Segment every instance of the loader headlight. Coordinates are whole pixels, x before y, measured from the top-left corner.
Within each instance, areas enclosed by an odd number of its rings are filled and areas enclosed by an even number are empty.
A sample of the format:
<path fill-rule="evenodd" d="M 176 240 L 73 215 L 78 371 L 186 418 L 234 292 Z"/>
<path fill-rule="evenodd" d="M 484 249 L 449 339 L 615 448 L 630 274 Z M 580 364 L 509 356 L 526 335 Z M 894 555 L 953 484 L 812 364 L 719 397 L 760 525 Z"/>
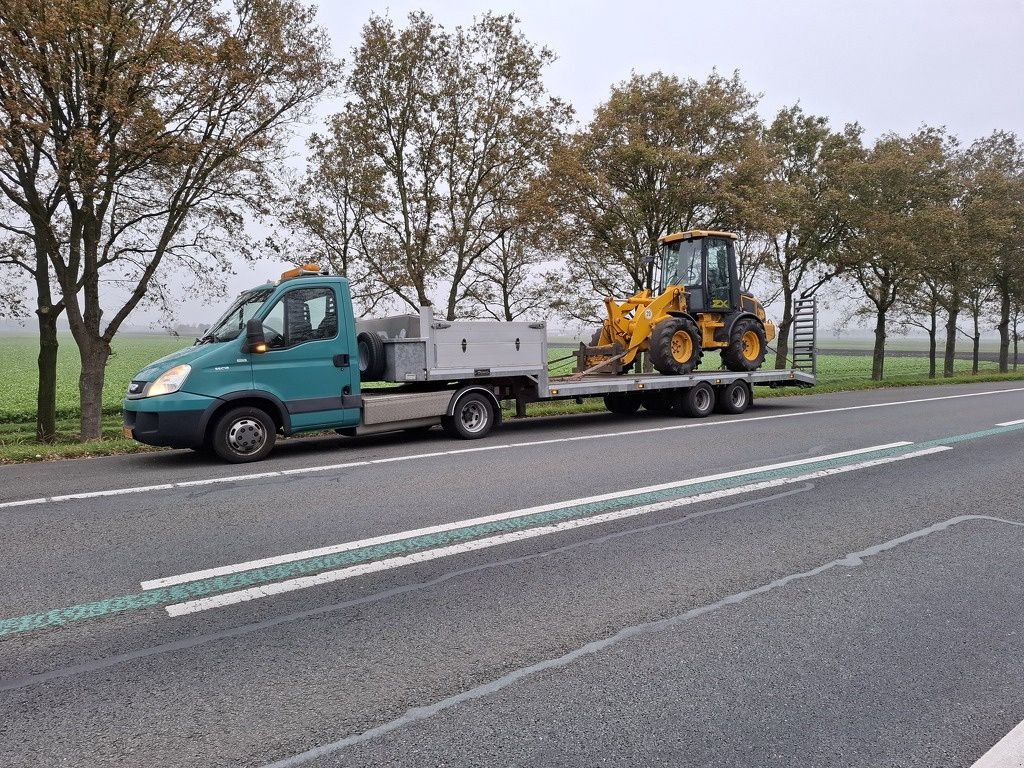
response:
<path fill-rule="evenodd" d="M 184 383 L 191 370 L 191 365 L 183 364 L 171 368 L 164 372 L 148 385 L 145 392 L 145 397 L 149 397 L 173 393 L 178 391 Z"/>

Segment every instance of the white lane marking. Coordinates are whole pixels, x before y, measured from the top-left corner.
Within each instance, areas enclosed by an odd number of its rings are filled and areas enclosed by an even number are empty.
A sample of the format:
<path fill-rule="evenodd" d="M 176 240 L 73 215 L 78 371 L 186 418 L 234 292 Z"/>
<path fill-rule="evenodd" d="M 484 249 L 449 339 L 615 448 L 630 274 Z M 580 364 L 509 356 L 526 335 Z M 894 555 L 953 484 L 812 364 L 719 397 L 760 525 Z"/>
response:
<path fill-rule="evenodd" d="M 996 426 L 1004 427 L 1009 426 L 1013 426 L 1021 424 L 1024 424 L 1024 419 L 1016 419 L 1018 420 L 1009 421 L 996 424 Z"/>
<path fill-rule="evenodd" d="M 768 471 L 804 465 L 876 451 L 912 445 L 911 442 L 904 441 L 795 460 L 747 469 L 730 471 L 711 475 L 559 502 L 395 533 L 334 545 L 175 575 L 141 582 L 142 590 L 159 588 L 306 559 L 427 535 L 579 505 L 616 499 L 643 493 L 690 486 L 701 483 L 762 473 Z"/>
<path fill-rule="evenodd" d="M 972 764 L 971 768 L 1022 768 L 1024 764 L 1024 722 L 1021 722 L 975 762 Z"/>
<path fill-rule="evenodd" d="M 654 433 L 699 428 L 705 428 L 770 420 L 827 414 L 975 397 L 1024 392 L 1024 387 L 897 401 L 811 410 L 761 416 L 742 415 L 737 418 L 690 422 L 683 424 L 530 441 L 400 456 L 274 471 L 210 478 L 202 480 L 178 482 L 155 486 L 146 486 L 78 493 L 55 497 L 45 497 L 0 503 L 0 509 L 24 505 L 43 504 L 71 499 L 85 499 L 104 496 L 114 496 L 140 492 L 237 482 L 273 477 L 304 474 L 371 465 L 481 452 L 502 449 L 511 449 Z"/>
<path fill-rule="evenodd" d="M 406 566 L 557 533 L 637 516 L 661 510 L 682 507 L 727 497 L 769 489 L 789 484 L 811 481 L 830 476 L 952 450 L 949 446 L 937 446 L 900 455 L 881 458 L 784 478 L 779 478 L 672 500 L 654 503 L 504 534 L 315 574 L 166 606 L 167 614 L 175 617 L 349 579 L 368 574 L 391 570 Z"/>

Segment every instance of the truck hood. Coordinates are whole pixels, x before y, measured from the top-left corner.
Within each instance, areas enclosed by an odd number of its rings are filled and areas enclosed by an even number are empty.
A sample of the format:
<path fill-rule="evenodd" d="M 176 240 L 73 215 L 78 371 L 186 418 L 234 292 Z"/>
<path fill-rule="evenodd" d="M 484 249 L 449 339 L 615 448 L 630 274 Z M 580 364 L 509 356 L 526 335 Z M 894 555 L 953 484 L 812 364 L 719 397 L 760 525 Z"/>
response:
<path fill-rule="evenodd" d="M 153 362 L 140 371 L 132 380 L 143 381 L 151 381 L 170 368 L 182 364 L 188 364 L 198 368 L 197 363 L 211 357 L 222 357 L 229 347 L 235 348 L 236 344 L 232 340 L 226 342 L 206 344 L 188 347 L 169 354 Z M 232 349 L 232 357 L 236 350 Z"/>

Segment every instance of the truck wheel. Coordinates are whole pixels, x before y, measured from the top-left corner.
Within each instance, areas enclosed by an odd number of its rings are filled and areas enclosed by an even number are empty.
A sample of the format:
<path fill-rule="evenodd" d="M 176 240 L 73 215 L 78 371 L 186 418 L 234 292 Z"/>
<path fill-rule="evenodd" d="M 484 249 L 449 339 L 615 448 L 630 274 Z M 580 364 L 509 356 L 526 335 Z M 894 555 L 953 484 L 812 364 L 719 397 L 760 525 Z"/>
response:
<path fill-rule="evenodd" d="M 670 317 L 659 322 L 654 328 L 651 334 L 649 356 L 654 368 L 664 375 L 680 375 L 689 373 L 698 366 L 702 355 L 699 330 L 693 321 L 684 317 Z"/>
<path fill-rule="evenodd" d="M 735 381 L 720 388 L 717 393 L 715 411 L 724 414 L 740 414 L 747 410 L 752 400 L 750 389 L 744 381 Z"/>
<path fill-rule="evenodd" d="M 487 396 L 479 392 L 469 392 L 461 397 L 457 402 L 451 416 L 445 416 L 442 420 L 442 427 L 449 436 L 465 439 L 480 439 L 489 433 L 495 422 L 495 413 L 493 405 Z"/>
<path fill-rule="evenodd" d="M 672 399 L 672 414 L 677 415 L 699 418 L 707 417 L 714 410 L 716 398 L 714 388 L 708 382 L 701 382 L 695 386 L 676 392 Z"/>
<path fill-rule="evenodd" d="M 370 330 L 357 335 L 357 346 L 360 376 L 362 381 L 376 381 L 383 378 L 385 371 L 385 354 L 383 340 L 379 334 Z"/>
<path fill-rule="evenodd" d="M 612 393 L 604 396 L 604 403 L 607 410 L 612 413 L 623 415 L 630 415 L 635 413 L 639 410 L 641 403 L 639 399 L 624 393 Z"/>
<path fill-rule="evenodd" d="M 276 426 L 272 418 L 260 408 L 249 406 L 244 406 L 229 410 L 215 424 L 211 438 L 211 445 L 214 451 L 221 459 L 233 463 L 240 463 L 263 460 L 269 453 L 276 442 Z"/>
<path fill-rule="evenodd" d="M 751 317 L 737 320 L 731 329 L 729 344 L 721 353 L 722 359 L 726 368 L 732 371 L 745 372 L 757 370 L 763 363 L 767 350 L 767 342 L 764 328 L 759 321 Z"/>

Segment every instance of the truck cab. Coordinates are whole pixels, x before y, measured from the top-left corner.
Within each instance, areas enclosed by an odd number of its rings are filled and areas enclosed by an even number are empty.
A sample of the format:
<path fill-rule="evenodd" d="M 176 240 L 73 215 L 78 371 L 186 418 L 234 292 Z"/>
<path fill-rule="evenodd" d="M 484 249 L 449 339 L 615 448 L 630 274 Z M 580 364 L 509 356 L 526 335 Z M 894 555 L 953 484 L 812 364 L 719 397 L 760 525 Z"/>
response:
<path fill-rule="evenodd" d="M 229 460 L 256 460 L 271 450 L 274 435 L 355 426 L 360 420 L 360 378 L 353 364 L 356 336 L 349 284 L 345 278 L 322 275 L 311 266 L 286 272 L 279 281 L 258 286 L 239 295 L 229 308 L 193 346 L 163 358 L 144 368 L 131 383 L 123 406 L 125 435 L 152 445 L 209 449 Z"/>

